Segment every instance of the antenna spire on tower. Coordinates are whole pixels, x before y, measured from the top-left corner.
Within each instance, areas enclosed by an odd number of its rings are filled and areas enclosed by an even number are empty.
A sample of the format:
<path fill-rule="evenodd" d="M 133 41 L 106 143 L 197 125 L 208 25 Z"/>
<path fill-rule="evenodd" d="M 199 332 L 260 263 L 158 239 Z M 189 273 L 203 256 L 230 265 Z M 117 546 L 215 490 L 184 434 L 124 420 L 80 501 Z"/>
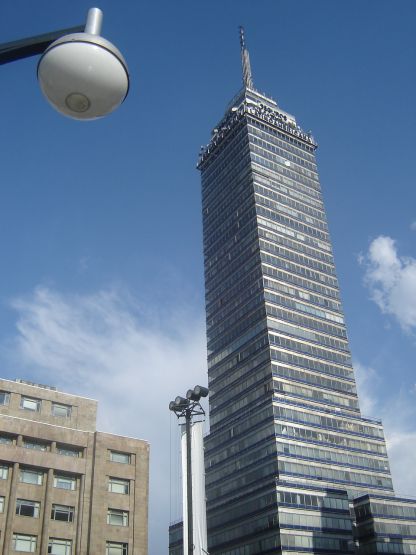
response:
<path fill-rule="evenodd" d="M 241 25 L 239 28 L 240 36 L 241 56 L 242 60 L 243 82 L 244 87 L 250 89 L 254 89 L 251 71 L 251 67 L 250 62 L 249 53 L 246 47 L 244 29 Z"/>

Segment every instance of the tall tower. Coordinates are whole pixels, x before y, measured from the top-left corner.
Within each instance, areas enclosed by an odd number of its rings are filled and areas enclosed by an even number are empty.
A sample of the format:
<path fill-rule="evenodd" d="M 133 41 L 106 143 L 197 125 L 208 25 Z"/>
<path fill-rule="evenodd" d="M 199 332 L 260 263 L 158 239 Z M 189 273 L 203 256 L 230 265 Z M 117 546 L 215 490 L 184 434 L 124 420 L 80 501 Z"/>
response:
<path fill-rule="evenodd" d="M 229 105 L 223 118 L 213 131 L 210 143 L 201 151 L 198 167 L 201 171 L 211 432 L 205 443 L 209 554 L 246 555 L 265 553 L 313 553 L 342 554 L 354 553 L 350 507 L 353 498 L 372 493 L 387 499 L 394 495 L 381 422 L 361 416 L 332 252 L 315 159 L 316 141 L 297 125 L 295 118 L 254 88 L 244 31 L 240 29 L 243 87 Z"/>

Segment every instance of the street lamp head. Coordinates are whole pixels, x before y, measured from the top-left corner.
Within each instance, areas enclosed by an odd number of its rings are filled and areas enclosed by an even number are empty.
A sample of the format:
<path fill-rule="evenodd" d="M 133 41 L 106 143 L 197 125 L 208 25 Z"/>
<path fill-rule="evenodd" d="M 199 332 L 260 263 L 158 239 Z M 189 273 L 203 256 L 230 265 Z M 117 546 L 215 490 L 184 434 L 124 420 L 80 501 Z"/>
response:
<path fill-rule="evenodd" d="M 115 110 L 124 100 L 127 95 L 129 87 L 129 76 L 126 62 L 117 48 L 111 43 L 99 35 L 102 17 L 102 12 L 95 7 L 89 11 L 85 32 L 72 34 L 61 37 L 50 45 L 43 54 L 38 65 L 38 78 L 42 91 L 53 107 L 66 116 L 80 120 L 89 120 L 101 117 Z"/>

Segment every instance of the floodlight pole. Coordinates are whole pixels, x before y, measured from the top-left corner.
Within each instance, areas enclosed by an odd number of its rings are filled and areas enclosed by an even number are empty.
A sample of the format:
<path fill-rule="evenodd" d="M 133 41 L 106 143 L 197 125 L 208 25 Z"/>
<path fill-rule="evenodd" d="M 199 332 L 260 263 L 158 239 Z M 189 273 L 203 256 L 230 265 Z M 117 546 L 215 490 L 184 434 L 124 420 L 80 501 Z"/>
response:
<path fill-rule="evenodd" d="M 205 412 L 199 402 L 202 397 L 206 397 L 210 391 L 206 388 L 201 386 L 195 386 L 194 390 L 188 390 L 186 398 L 178 397 L 169 404 L 169 409 L 179 418 L 185 418 L 186 446 L 187 502 L 187 552 L 183 555 L 193 555 L 194 550 L 193 531 L 193 511 L 192 488 L 192 463 L 191 459 L 192 451 L 192 439 L 191 434 L 192 416 L 201 415 L 205 416 Z"/>
<path fill-rule="evenodd" d="M 192 472 L 191 449 L 192 449 L 191 438 L 192 409 L 188 408 L 185 412 L 186 445 L 187 459 L 187 521 L 188 525 L 187 529 L 188 535 L 188 555 L 192 555 L 194 550 L 193 533 L 193 512 L 192 489 Z"/>

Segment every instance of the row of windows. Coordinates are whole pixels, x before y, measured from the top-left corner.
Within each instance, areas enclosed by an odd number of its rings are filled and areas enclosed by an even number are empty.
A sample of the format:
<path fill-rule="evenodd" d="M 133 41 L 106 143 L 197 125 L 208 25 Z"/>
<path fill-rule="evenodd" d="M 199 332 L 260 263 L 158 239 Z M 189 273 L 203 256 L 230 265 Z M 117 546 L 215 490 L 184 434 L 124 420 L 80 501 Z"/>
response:
<path fill-rule="evenodd" d="M 38 541 L 37 536 L 17 533 L 14 533 L 12 539 L 12 547 L 14 551 L 33 553 L 36 553 Z M 47 553 L 53 555 L 72 555 L 72 540 L 54 538 L 50 538 L 48 542 L 48 549 Z"/>
<path fill-rule="evenodd" d="M 264 177 L 270 178 L 272 182 L 280 182 L 289 187 L 290 188 L 290 192 L 297 191 L 304 193 L 306 198 L 311 200 L 312 203 L 314 198 L 319 201 L 322 207 L 322 197 L 319 189 L 313 190 L 292 179 L 288 178 L 286 175 L 277 173 L 277 172 L 270 168 L 268 161 L 266 166 L 263 164 L 263 160 L 258 156 L 251 154 L 251 168 L 254 175 L 261 175 Z M 257 162 L 257 157 L 261 161 Z"/>
<path fill-rule="evenodd" d="M 265 291 L 264 295 L 266 300 L 271 302 L 277 305 L 309 314 L 315 317 L 320 318 L 334 322 L 338 324 L 344 324 L 344 320 L 342 316 L 339 316 L 330 312 L 319 309 L 307 304 L 267 291 Z"/>
<path fill-rule="evenodd" d="M 56 443 L 56 448 L 52 451 L 52 445 L 49 443 L 32 439 L 22 438 L 22 447 L 45 452 L 47 451 L 51 451 L 61 455 L 76 457 L 83 457 L 83 448 Z M 130 464 L 131 460 L 131 456 L 129 453 L 125 453 L 109 450 L 109 460 L 113 462 L 117 462 L 126 464 Z M 12 435 L 0 434 L 0 444 L 17 445 L 17 437 Z"/>
<path fill-rule="evenodd" d="M 288 505 L 310 508 L 316 508 L 349 512 L 349 503 L 347 498 L 341 498 L 330 496 L 320 496 L 312 494 L 306 494 L 295 492 L 282 491 L 278 492 L 278 502 Z"/>
<path fill-rule="evenodd" d="M 238 458 L 233 458 L 229 461 L 225 460 L 224 463 L 208 474 L 206 480 L 206 484 L 210 485 L 215 482 L 233 474 L 237 472 L 241 472 L 248 467 L 259 464 L 265 461 L 269 456 L 276 457 L 276 445 L 271 441 L 269 442 L 264 442 L 259 449 L 259 447 L 252 449 L 247 453 L 240 452 Z M 209 459 L 211 464 L 213 459 Z"/>
<path fill-rule="evenodd" d="M 313 258 L 316 258 L 330 264 L 334 263 L 332 256 L 330 247 L 327 244 L 310 237 L 301 233 L 297 233 L 286 227 L 265 219 L 258 216 L 257 219 L 259 237 L 265 237 L 277 243 L 287 246 L 295 251 L 302 252 Z M 332 290 L 327 293 L 331 296 L 337 296 Z M 287 239 L 281 235 L 287 235 L 294 238 L 292 239 Z M 280 233 L 277 236 L 275 232 Z M 274 231 L 266 231 L 270 229 Z M 327 252 L 320 252 L 323 250 Z"/>
<path fill-rule="evenodd" d="M 348 547 L 348 541 L 345 539 L 341 539 L 330 537 L 322 537 L 314 535 L 312 536 L 289 534 L 281 534 L 281 541 L 282 547 L 292 549 L 296 548 L 300 549 L 304 548 L 314 550 L 319 549 L 338 552 L 344 555 L 347 553 L 352 553 L 354 549 Z"/>
<path fill-rule="evenodd" d="M 238 329 L 241 324 L 240 320 L 243 320 L 243 329 L 247 327 L 246 319 L 248 314 L 258 308 L 261 310 L 260 316 L 264 317 L 263 300 L 263 296 L 261 293 L 257 293 L 254 297 L 243 306 L 232 311 L 228 317 L 223 319 L 215 318 L 210 319 L 207 323 L 207 340 L 210 345 L 211 346 L 214 339 L 221 335 L 221 339 L 220 346 L 223 342 L 224 332 L 228 331 L 233 328 L 233 333 L 225 336 L 230 339 L 236 334 Z M 257 321 L 258 317 L 254 320 Z"/>
<path fill-rule="evenodd" d="M 330 288 L 320 284 L 312 280 L 302 278 L 290 271 L 278 269 L 271 265 L 264 263 L 262 266 L 263 275 L 272 277 L 285 282 L 292 284 L 301 288 L 334 298 L 338 300 L 339 298 L 339 294 L 336 285 L 335 288 Z"/>
<path fill-rule="evenodd" d="M 264 149 L 255 145 L 250 145 L 250 152 L 252 161 L 272 170 L 276 174 L 280 174 L 288 178 L 297 185 L 303 185 L 303 189 L 308 194 L 312 194 L 311 190 L 319 193 L 320 189 L 319 182 L 301 175 L 285 164 L 279 163 L 280 161 L 276 159 L 275 155 Z"/>
<path fill-rule="evenodd" d="M 416 543 L 403 543 L 401 542 L 396 544 L 394 541 L 384 542 L 371 543 L 366 545 L 360 544 L 360 553 L 367 555 L 378 555 L 381 553 L 390 553 L 395 555 L 399 554 L 414 555 L 416 554 Z"/>
<path fill-rule="evenodd" d="M 35 412 L 40 412 L 42 405 L 42 401 L 43 400 L 22 395 L 20 399 L 20 408 L 24 410 Z M 68 405 L 52 402 L 51 407 L 51 415 L 58 417 L 70 417 L 72 412 L 72 407 Z M 4 391 L 0 391 L 0 405 L 9 405 L 10 401 L 10 392 Z"/>
<path fill-rule="evenodd" d="M 37 536 L 17 533 L 14 533 L 12 539 L 12 550 L 22 552 L 35 553 L 37 549 L 38 540 Z M 48 554 L 53 555 L 70 555 L 73 553 L 72 548 L 72 540 L 66 539 L 50 538 L 48 542 Z M 128 555 L 128 544 L 123 542 L 106 541 L 106 555 Z"/>
<path fill-rule="evenodd" d="M 39 518 L 40 510 L 40 502 L 24 499 L 16 499 L 16 515 L 35 518 Z M 70 523 L 74 521 L 75 508 L 71 506 L 56 504 L 52 504 L 51 515 L 52 520 Z M 126 527 L 129 523 L 129 512 L 124 510 L 109 508 L 107 512 L 107 524 Z M 4 511 L 5 499 L 3 495 L 0 499 L 0 512 Z"/>
<path fill-rule="evenodd" d="M 258 213 L 257 218 L 257 222 L 258 226 L 262 226 L 290 237 L 294 240 L 301 242 L 302 246 L 308 247 L 325 251 L 322 255 L 330 256 L 331 254 L 331 247 L 329 241 L 323 241 L 319 239 L 295 230 L 290 227 L 290 226 L 277 223 L 268 219 L 262 218 Z M 325 260 L 325 256 L 321 257 Z M 299 249 L 299 246 L 295 248 Z"/>
<path fill-rule="evenodd" d="M 323 320 L 315 319 L 315 318 L 296 313 L 288 309 L 266 303 L 266 313 L 274 318 L 303 327 L 315 330 L 335 336 L 337 338 L 346 339 L 346 331 L 344 326 L 338 326 L 330 324 Z"/>
<path fill-rule="evenodd" d="M 332 469 L 328 467 L 297 463 L 279 460 L 278 462 L 279 472 L 286 473 L 339 482 L 340 481 L 345 483 L 352 482 L 358 484 L 369 485 L 377 487 L 383 487 L 388 489 L 392 489 L 392 479 L 381 476 L 376 476 L 373 474 L 367 474 L 349 471 Z"/>
<path fill-rule="evenodd" d="M 250 495 L 249 500 L 245 499 L 235 503 L 233 502 L 231 508 L 228 504 L 224 507 L 219 508 L 215 513 L 211 511 L 208 517 L 208 527 L 209 529 L 224 525 L 225 522 L 243 517 L 248 514 L 252 514 L 261 511 L 267 507 L 275 510 L 276 506 L 276 493 L 262 493 L 260 496 Z"/>
<path fill-rule="evenodd" d="M 56 449 L 52 452 L 62 455 L 76 457 L 83 457 L 83 449 L 77 447 L 66 445 L 60 444 L 56 444 Z M 51 451 L 51 444 L 45 442 L 32 439 L 22 438 L 22 447 L 35 450 L 42 451 Z M 17 445 L 17 437 L 9 435 L 2 434 L 0 437 L 0 443 L 3 444 Z"/>
<path fill-rule="evenodd" d="M 372 501 L 371 504 L 371 510 L 372 514 L 387 516 L 392 516 L 404 518 L 411 518 L 416 520 L 416 508 L 414 504 L 413 506 L 407 505 L 398 505 L 379 503 Z"/>
<path fill-rule="evenodd" d="M 259 533 L 264 530 L 271 529 L 277 526 L 278 522 L 276 513 L 272 513 L 272 514 L 260 517 L 254 518 L 253 517 L 239 524 L 224 530 L 222 525 L 221 531 L 217 533 L 211 532 L 210 537 L 210 542 L 215 545 L 230 542 L 243 536 L 255 533 Z"/>
<path fill-rule="evenodd" d="M 211 191 L 215 196 L 206 203 L 204 203 L 203 213 L 204 223 L 204 232 L 206 237 L 211 236 L 211 232 L 221 223 L 228 222 L 229 223 L 242 214 L 246 207 L 254 203 L 254 198 L 252 186 L 252 179 L 250 174 L 246 174 L 242 180 L 236 180 L 233 187 L 227 186 L 228 180 L 224 183 L 216 183 Z"/>
<path fill-rule="evenodd" d="M 273 291 L 277 291 L 293 297 L 296 297 L 311 304 L 317 305 L 337 312 L 342 312 L 341 304 L 337 302 L 320 295 L 317 295 L 298 288 L 292 287 L 281 282 L 268 279 L 269 278 L 264 278 L 264 287 Z"/>
<path fill-rule="evenodd" d="M 273 221 L 277 222 L 293 230 L 305 235 L 322 241 L 329 242 L 329 237 L 328 233 L 319 230 L 315 228 L 305 224 L 301 223 L 294 219 L 284 215 L 280 213 L 265 207 L 257 203 L 256 208 L 257 216 L 262 216 L 267 219 Z"/>
<path fill-rule="evenodd" d="M 384 455 L 386 454 L 386 449 L 384 443 L 379 444 L 362 440 L 354 439 L 337 434 L 324 431 L 318 431 L 290 425 L 286 423 L 276 423 L 275 428 L 276 434 L 280 436 L 290 437 L 290 438 L 329 444 L 335 446 L 352 448 L 362 451 Z"/>
<path fill-rule="evenodd" d="M 352 526 L 351 519 L 347 518 L 339 518 L 322 515 L 306 514 L 301 514 L 290 512 L 284 512 L 279 509 L 279 522 L 282 527 L 289 526 L 299 528 L 325 528 L 335 530 L 351 530 Z"/>
<path fill-rule="evenodd" d="M 243 228 L 245 224 L 250 218 L 255 216 L 254 207 L 254 200 L 251 195 L 230 207 L 230 213 L 226 219 L 226 215 L 222 214 L 211 225 L 212 229 L 207 229 L 206 223 L 204 226 L 204 236 L 205 238 L 204 245 L 205 251 L 209 247 L 217 253 L 220 249 L 229 239 L 233 239 L 238 230 Z M 213 243 L 215 243 L 215 249 L 212 248 Z"/>
<path fill-rule="evenodd" d="M 311 150 L 308 146 L 306 153 L 304 146 L 298 145 L 299 149 L 288 143 L 288 137 L 281 133 L 273 130 L 273 135 L 271 129 L 256 121 L 254 125 L 249 124 L 248 126 L 249 132 L 255 136 L 259 137 L 279 146 L 283 149 L 285 156 L 299 164 L 309 168 L 315 171 L 316 166 L 314 154 L 310 154 Z M 265 129 L 267 132 L 261 130 Z M 247 119 L 251 122 L 250 118 Z M 291 153 L 295 155 L 293 157 Z"/>
<path fill-rule="evenodd" d="M 335 450 L 327 450 L 314 447 L 291 443 L 278 443 L 278 452 L 282 454 L 293 455 L 293 456 L 341 464 L 348 466 L 353 466 L 362 467 L 379 471 L 389 471 L 387 459 L 379 459 L 372 457 L 365 457 Z"/>
<path fill-rule="evenodd" d="M 43 485 L 44 472 L 24 468 L 20 468 L 19 481 L 22 483 L 37 485 Z M 54 472 L 54 487 L 72 491 L 76 489 L 77 481 L 76 476 Z M 108 482 L 108 491 L 115 493 L 129 494 L 130 490 L 130 480 L 113 477 L 109 477 Z M 2 465 L 0 468 L 0 479 L 7 479 L 9 470 L 8 466 Z"/>
<path fill-rule="evenodd" d="M 266 139 L 273 137 L 278 137 L 282 140 L 280 144 L 286 149 L 301 157 L 313 162 L 315 161 L 314 152 L 316 145 L 310 146 L 310 145 L 299 140 L 286 133 L 281 132 L 278 128 L 272 125 L 263 123 L 253 118 L 248 114 L 246 117 L 250 128 L 255 133 Z M 265 131 L 265 133 L 259 130 Z"/>
<path fill-rule="evenodd" d="M 293 352 L 282 351 L 274 347 L 271 340 L 271 355 L 272 361 L 281 362 L 315 371 L 334 376 L 342 377 L 346 379 L 350 379 L 353 383 L 354 378 L 352 369 L 336 365 L 336 364 L 322 362 L 314 359 L 292 353 Z M 273 339 L 273 335 L 269 334 L 271 339 Z"/>
<path fill-rule="evenodd" d="M 210 393 L 212 388 L 213 394 L 218 389 L 224 388 L 248 374 L 263 362 L 269 362 L 269 356 L 268 351 L 264 351 L 255 355 L 255 349 L 253 345 L 251 345 L 246 349 L 236 354 L 228 360 L 218 366 L 210 373 L 209 380 Z"/>
<path fill-rule="evenodd" d="M 298 252 L 308 256 L 312 259 L 319 260 L 330 265 L 334 265 L 334 261 L 332 255 L 326 252 L 319 250 L 314 247 L 309 246 L 303 242 L 299 242 L 295 240 L 285 237 L 277 225 L 275 227 L 279 229 L 270 230 L 267 224 L 265 228 L 261 227 L 261 223 L 259 220 L 258 234 L 259 238 L 263 238 L 275 243 L 285 246 L 295 252 Z M 301 235 L 301 239 L 305 236 Z M 263 221 L 267 223 L 267 220 Z"/>
<path fill-rule="evenodd" d="M 269 241 L 260 240 L 260 250 L 271 253 L 281 258 L 289 260 L 302 265 L 308 268 L 312 268 L 318 271 L 326 273 L 326 274 L 335 276 L 335 269 L 329 265 L 318 261 L 314 259 L 299 253 L 296 251 L 289 250 Z"/>
<path fill-rule="evenodd" d="M 344 382 L 337 379 L 333 379 L 316 374 L 313 374 L 304 370 L 300 370 L 286 366 L 274 364 L 272 365 L 273 371 L 273 377 L 286 377 L 305 384 L 315 385 L 335 391 L 343 392 L 355 395 L 356 393 L 356 387 L 354 382 Z"/>
<path fill-rule="evenodd" d="M 332 394 L 322 390 L 309 388 L 278 381 L 274 380 L 274 390 L 277 392 L 283 392 L 283 393 L 306 399 L 310 399 L 320 403 L 324 402 L 333 405 L 349 408 L 358 409 L 358 401 L 359 400 Z"/>
<path fill-rule="evenodd" d="M 256 389 L 252 389 L 249 393 L 245 393 L 245 396 L 240 395 L 234 401 L 230 402 L 226 402 L 224 407 L 220 410 L 211 408 L 210 417 L 210 422 L 212 426 L 219 422 L 223 421 L 227 418 L 239 411 L 246 407 L 257 399 L 264 396 L 265 392 L 265 389 L 261 383 Z M 221 403 L 220 407 L 224 405 L 224 403 Z"/>
<path fill-rule="evenodd" d="M 272 255 L 268 254 L 264 252 L 260 252 L 260 255 L 262 263 L 270 265 L 277 269 L 280 269 L 291 274 L 296 274 L 296 276 L 304 277 L 308 280 L 314 281 L 318 283 L 323 283 L 336 288 L 338 284 L 336 278 L 307 268 Z M 285 280 L 290 282 L 292 280 Z M 293 282 L 296 283 L 295 279 Z"/>
<path fill-rule="evenodd" d="M 280 335 L 269 333 L 269 338 L 273 346 L 277 346 L 285 349 L 299 352 L 303 354 L 319 358 L 347 366 L 351 366 L 351 358 L 349 354 L 341 353 L 337 351 L 319 347 L 313 344 L 302 342 Z"/>
<path fill-rule="evenodd" d="M 250 418 L 246 418 L 237 423 L 224 432 L 207 436 L 206 440 L 205 451 L 207 455 L 216 450 L 219 446 L 223 445 L 229 448 L 231 438 L 242 436 L 243 437 L 242 441 L 245 441 L 248 431 L 253 431 L 253 442 L 256 442 L 256 434 L 260 434 L 262 433 L 259 429 L 260 425 L 264 425 L 266 423 L 267 427 L 266 434 L 270 435 L 272 430 L 269 424 L 272 413 L 272 407 L 267 406 L 260 410 L 258 409 L 250 415 Z M 257 424 L 258 426 L 256 431 Z"/>
<path fill-rule="evenodd" d="M 313 227 L 328 233 L 328 228 L 326 222 L 308 215 L 307 215 L 300 211 L 290 207 L 283 203 L 278 202 L 271 199 L 267 196 L 263 196 L 259 193 L 255 193 L 256 206 L 262 205 L 272 210 L 277 213 L 282 214 L 286 214 L 290 217 L 293 217 L 296 221 L 303 222 Z"/>
<path fill-rule="evenodd" d="M 238 380 L 238 382 L 234 384 L 229 388 L 225 389 L 225 383 L 218 384 L 218 386 L 214 389 L 210 389 L 210 409 L 211 411 L 215 410 L 222 405 L 237 397 L 241 396 L 241 392 L 248 392 L 256 384 L 262 384 L 265 380 L 269 381 L 270 375 L 270 369 L 268 365 L 263 368 L 258 369 L 253 373 L 243 379 Z"/>
<path fill-rule="evenodd" d="M 355 422 L 354 420 L 340 417 L 338 418 L 307 412 L 280 406 L 274 406 L 274 413 L 276 417 L 293 421 L 303 421 L 312 423 L 322 428 L 326 429 L 331 428 L 359 434 L 365 434 L 377 438 L 384 438 L 382 427 L 369 426 Z"/>
<path fill-rule="evenodd" d="M 267 317 L 268 327 L 274 330 L 285 333 L 292 336 L 310 341 L 318 344 L 327 346 L 337 350 L 349 353 L 349 349 L 347 341 L 343 339 L 337 339 L 333 337 L 309 330 L 284 322 L 275 320 Z"/>
<path fill-rule="evenodd" d="M 294 162 L 298 166 L 294 166 L 297 171 L 313 179 L 318 180 L 317 169 L 316 165 L 297 156 L 290 154 L 285 150 L 276 146 L 282 144 L 277 140 L 273 139 L 270 135 L 264 136 L 266 134 L 257 132 L 258 133 L 250 133 L 250 142 L 277 155 L 276 158 L 279 158 L 285 161 L 289 161 L 290 163 Z M 267 142 L 259 138 L 259 134 L 263 135 L 262 139 L 267 139 Z"/>
<path fill-rule="evenodd" d="M 325 215 L 323 208 L 319 209 L 312 207 L 308 203 L 300 202 L 296 199 L 291 198 L 289 189 L 278 184 L 274 185 L 270 184 L 266 186 L 259 184 L 257 178 L 254 183 L 254 190 L 258 193 L 277 202 L 281 202 L 301 212 L 317 218 L 325 222 Z"/>

